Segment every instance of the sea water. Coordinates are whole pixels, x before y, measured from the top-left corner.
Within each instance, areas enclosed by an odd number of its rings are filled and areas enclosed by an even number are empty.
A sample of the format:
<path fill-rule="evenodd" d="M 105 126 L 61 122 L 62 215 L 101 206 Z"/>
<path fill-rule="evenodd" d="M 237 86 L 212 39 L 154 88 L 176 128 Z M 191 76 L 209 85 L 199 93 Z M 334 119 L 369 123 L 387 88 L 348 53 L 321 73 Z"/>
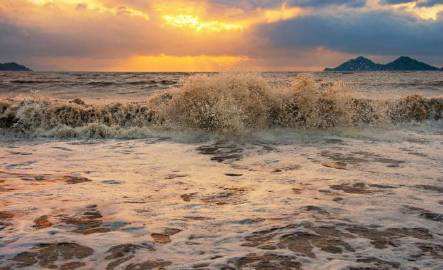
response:
<path fill-rule="evenodd" d="M 441 118 L 443 83 L 439 72 L 419 73 L 318 73 L 300 76 L 294 73 L 233 74 L 97 73 L 1 73 L 0 79 L 2 133 L 0 143 L 0 268 L 7 269 L 27 268 L 88 269 L 440 269 L 443 261 L 443 168 L 443 124 Z"/>

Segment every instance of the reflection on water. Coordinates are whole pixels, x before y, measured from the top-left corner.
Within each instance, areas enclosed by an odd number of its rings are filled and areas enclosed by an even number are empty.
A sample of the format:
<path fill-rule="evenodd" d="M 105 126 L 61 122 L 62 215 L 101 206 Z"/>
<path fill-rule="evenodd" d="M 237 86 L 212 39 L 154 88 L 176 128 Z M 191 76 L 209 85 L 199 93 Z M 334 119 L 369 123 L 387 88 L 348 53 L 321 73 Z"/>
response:
<path fill-rule="evenodd" d="M 264 131 L 241 143 L 236 140 L 200 139 L 181 143 L 175 139 L 111 140 L 89 141 L 3 140 L 0 149 L 0 268 L 5 269 L 27 268 L 90 269 L 420 269 L 438 269 L 443 259 L 443 239 L 441 232 L 443 219 L 442 182 L 443 155 L 441 125 L 390 130 L 324 132 Z"/>

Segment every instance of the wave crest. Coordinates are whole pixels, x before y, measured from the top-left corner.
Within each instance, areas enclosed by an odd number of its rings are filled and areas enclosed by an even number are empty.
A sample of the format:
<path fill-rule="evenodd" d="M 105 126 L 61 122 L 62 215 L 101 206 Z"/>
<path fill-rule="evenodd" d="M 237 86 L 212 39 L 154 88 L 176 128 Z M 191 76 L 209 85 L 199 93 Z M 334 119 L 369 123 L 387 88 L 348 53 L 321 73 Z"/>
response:
<path fill-rule="evenodd" d="M 442 98 L 426 98 L 417 95 L 399 99 L 385 101 L 357 98 L 341 83 L 319 83 L 309 76 L 299 76 L 289 85 L 274 86 L 260 76 L 252 74 L 197 75 L 189 77 L 183 82 L 181 87 L 159 92 L 148 97 L 146 102 L 134 103 L 115 103 L 104 105 L 85 104 L 82 100 L 78 99 L 68 102 L 53 101 L 34 97 L 23 100 L 0 100 L 0 128 L 27 133 L 38 133 L 56 130 L 59 135 L 65 137 L 87 136 L 92 137 L 113 137 L 113 130 L 149 127 L 189 128 L 226 133 L 240 133 L 249 130 L 277 127 L 306 128 L 320 128 L 397 123 L 410 121 L 437 120 L 442 118 L 443 102 Z"/>

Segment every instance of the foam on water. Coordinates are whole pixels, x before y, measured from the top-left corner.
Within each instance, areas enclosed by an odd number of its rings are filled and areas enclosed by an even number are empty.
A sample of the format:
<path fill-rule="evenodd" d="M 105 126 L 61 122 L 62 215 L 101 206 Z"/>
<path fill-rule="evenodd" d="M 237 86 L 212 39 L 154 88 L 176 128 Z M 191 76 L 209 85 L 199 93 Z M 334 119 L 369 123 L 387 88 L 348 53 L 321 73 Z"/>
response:
<path fill-rule="evenodd" d="M 352 135 L 306 131 L 305 138 L 281 144 L 270 139 L 245 142 L 210 140 L 198 143 L 179 143 L 162 139 L 77 141 L 67 140 L 0 141 L 0 148 L 0 229 L 0 267 L 15 269 L 20 267 L 69 269 L 74 266 L 98 269 L 141 269 L 145 268 L 186 269 L 349 269 L 361 268 L 376 269 L 437 269 L 441 263 L 442 240 L 441 229 L 443 208 L 441 196 L 442 155 L 441 134 L 419 130 L 414 136 L 402 137 L 375 131 L 365 138 Z M 392 140 L 383 140 L 387 135 Z"/>
<path fill-rule="evenodd" d="M 252 131 L 274 128 L 296 128 L 300 129 L 318 128 L 376 126 L 395 124 L 413 121 L 440 120 L 443 108 L 443 98 L 427 98 L 417 95 L 394 99 L 368 99 L 350 90 L 342 83 L 320 83 L 310 76 L 298 76 L 288 85 L 273 85 L 259 75 L 226 73 L 215 75 L 196 75 L 186 78 L 180 87 L 154 93 L 143 102 L 135 102 L 100 104 L 87 104 L 79 98 L 67 102 L 35 96 L 22 99 L 13 99 L 3 100 L 0 105 L 0 124 L 3 129 L 27 134 L 62 137 L 131 137 L 131 132 L 138 138 L 148 129 L 190 129 L 232 134 L 243 134 Z"/>
<path fill-rule="evenodd" d="M 149 75 L 115 74 L 67 74 L 67 78 L 94 78 L 93 92 L 72 90 L 14 97 L 4 98 L 0 104 L 0 268 L 5 269 L 203 269 L 225 269 L 439 269 L 443 258 L 443 237 L 441 233 L 443 218 L 442 183 L 443 143 L 442 98 L 431 95 L 415 95 L 414 91 L 401 95 L 372 95 L 356 90 L 347 83 L 330 82 L 311 76 L 300 76 L 290 80 L 251 74 L 203 74 L 192 76 L 177 84 L 176 88 L 149 94 L 145 92 L 129 93 L 141 85 L 129 87 L 121 101 L 116 103 L 116 86 L 98 82 L 118 80 L 112 76 L 136 81 Z M 371 85 L 411 80 L 436 81 L 435 74 L 420 75 L 414 74 L 351 74 L 339 75 L 366 82 L 382 77 Z M 6 75 L 22 77 L 21 80 L 43 80 L 38 75 Z M 32 83 L 23 81 L 23 88 Z M 46 86 L 47 82 L 32 85 Z"/>

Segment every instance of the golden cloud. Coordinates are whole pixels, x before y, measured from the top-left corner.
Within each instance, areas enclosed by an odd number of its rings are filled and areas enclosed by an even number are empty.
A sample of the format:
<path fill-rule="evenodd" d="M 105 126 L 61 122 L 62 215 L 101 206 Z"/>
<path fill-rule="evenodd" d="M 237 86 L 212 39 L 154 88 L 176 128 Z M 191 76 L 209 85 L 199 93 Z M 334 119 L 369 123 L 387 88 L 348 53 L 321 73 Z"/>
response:
<path fill-rule="evenodd" d="M 439 13 L 443 12 L 443 4 L 438 4 L 431 6 L 420 6 L 415 2 L 410 2 L 408 3 L 401 3 L 393 5 L 390 5 L 389 8 L 393 8 L 397 10 L 406 12 L 414 15 L 423 20 L 437 20 L 438 18 Z"/>
<path fill-rule="evenodd" d="M 214 7 L 211 7 L 207 1 L 177 1 L 158 1 L 153 4 L 153 9 L 163 21 L 164 25 L 184 29 L 189 29 L 198 32 L 216 32 L 239 31 L 245 30 L 254 25 L 264 23 L 271 23 L 283 20 L 287 20 L 293 18 L 302 14 L 303 10 L 298 7 L 289 7 L 285 4 L 273 9 L 257 9 L 246 14 L 240 10 L 235 11 L 233 8 L 219 8 L 217 14 L 222 14 L 215 17 L 207 11 L 209 10 L 213 11 Z M 236 17 L 231 15 L 236 13 Z"/>
<path fill-rule="evenodd" d="M 56 7 L 61 8 L 65 10 L 86 10 L 93 11 L 99 13 L 106 13 L 114 15 L 122 15 L 122 14 L 135 17 L 139 17 L 149 21 L 149 15 L 144 11 L 134 8 L 123 5 L 113 6 L 106 5 L 102 1 L 98 0 L 27 0 L 32 4 L 45 8 L 46 7 Z"/>

